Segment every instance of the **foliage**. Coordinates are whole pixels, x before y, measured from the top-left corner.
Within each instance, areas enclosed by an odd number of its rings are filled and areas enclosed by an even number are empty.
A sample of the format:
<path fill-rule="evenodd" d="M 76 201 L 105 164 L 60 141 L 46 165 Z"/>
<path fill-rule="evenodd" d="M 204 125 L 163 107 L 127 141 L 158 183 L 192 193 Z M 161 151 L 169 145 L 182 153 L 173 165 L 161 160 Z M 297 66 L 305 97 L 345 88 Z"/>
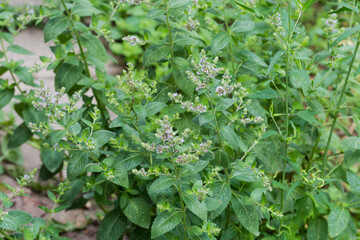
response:
<path fill-rule="evenodd" d="M 52 179 L 65 168 L 67 179 L 58 189 L 58 197 L 48 191 L 48 197 L 56 203 L 53 209 L 40 208 L 50 213 L 81 206 L 93 199 L 105 213 L 96 238 L 110 240 L 128 236 L 132 239 L 357 239 L 360 180 L 358 174 L 359 144 L 358 73 L 359 25 L 355 25 L 359 12 L 357 2 L 289 1 L 224 0 L 220 1 L 194 0 L 125 0 L 109 1 L 87 0 L 47 0 L 35 11 L 29 7 L 19 15 L 5 3 L 0 14 L 1 65 L 0 100 L 0 109 L 12 102 L 16 113 L 24 120 L 19 126 L 3 125 L 8 135 L 1 143 L 7 143 L 4 152 L 28 142 L 40 148 L 43 165 L 40 170 L 40 180 Z M 13 43 L 14 36 L 29 23 L 44 25 L 44 42 L 52 41 L 54 58 L 40 57 L 41 64 L 26 69 L 22 61 L 13 61 L 6 56 L 8 51 L 24 54 L 33 53 Z M 0 234 L 9 239 L 44 239 L 57 238 L 59 233 L 41 220 L 25 221 L 7 209 L 10 205 L 6 194 L 2 194 Z M 106 71 L 106 63 L 117 60 L 107 51 L 107 46 L 127 63 L 121 75 L 113 76 Z M 55 73 L 55 92 L 48 89 L 47 84 L 34 80 L 33 74 L 43 67 Z M 31 86 L 31 90 L 24 90 L 23 85 Z M 5 216 L 17 218 L 9 222 Z"/>

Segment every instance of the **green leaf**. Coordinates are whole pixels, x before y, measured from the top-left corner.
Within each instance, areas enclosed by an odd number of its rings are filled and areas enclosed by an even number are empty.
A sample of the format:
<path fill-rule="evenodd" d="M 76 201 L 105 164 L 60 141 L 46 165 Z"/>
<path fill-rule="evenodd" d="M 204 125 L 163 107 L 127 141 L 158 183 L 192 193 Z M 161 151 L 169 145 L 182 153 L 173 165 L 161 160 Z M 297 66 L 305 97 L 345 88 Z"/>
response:
<path fill-rule="evenodd" d="M 231 37 L 226 33 L 221 32 L 221 33 L 218 34 L 214 36 L 213 40 L 212 38 L 211 47 L 212 51 L 216 53 L 224 48 L 230 43 Z"/>
<path fill-rule="evenodd" d="M 257 91 L 249 95 L 249 98 L 262 99 L 267 99 L 280 98 L 280 97 L 279 93 L 271 88 L 268 88 L 263 90 Z"/>
<path fill-rule="evenodd" d="M 154 115 L 159 112 L 167 106 L 165 103 L 161 102 L 149 102 L 151 103 L 147 104 L 145 108 L 146 112 L 146 116 L 149 117 Z"/>
<path fill-rule="evenodd" d="M 237 52 L 239 56 L 240 57 L 241 57 L 247 61 L 261 66 L 264 67 L 268 67 L 268 66 L 264 60 L 260 57 L 254 53 L 250 51 L 242 49 Z"/>
<path fill-rule="evenodd" d="M 31 231 L 29 226 L 25 227 L 24 227 L 23 231 L 24 235 L 24 239 L 27 240 L 33 240 L 35 238 L 32 231 Z"/>
<path fill-rule="evenodd" d="M 336 39 L 330 46 L 330 48 L 334 47 L 335 46 L 340 42 L 343 40 L 344 40 L 353 34 L 359 31 L 360 29 L 360 25 L 358 25 L 356 26 L 351 28 L 347 30 Z"/>
<path fill-rule="evenodd" d="M 225 126 L 223 126 L 222 128 L 221 126 L 220 132 L 222 136 L 227 142 L 229 146 L 233 149 L 237 151 L 241 150 L 245 153 L 247 149 L 244 143 L 234 131 L 234 130 L 229 127 Z"/>
<path fill-rule="evenodd" d="M 251 8 L 243 4 L 236 0 L 235 1 L 235 3 L 242 7 L 248 11 L 252 13 L 255 13 L 254 9 Z"/>
<path fill-rule="evenodd" d="M 68 18 L 65 16 L 60 16 L 49 20 L 46 25 L 44 29 L 44 41 L 47 42 L 55 38 L 62 33 L 70 26 L 70 22 Z"/>
<path fill-rule="evenodd" d="M 218 216 L 225 210 L 229 203 L 231 198 L 231 190 L 230 183 L 228 182 L 224 182 L 218 181 L 213 183 L 209 186 L 209 187 L 213 194 L 213 198 L 221 202 L 221 205 L 209 214 L 209 218 L 211 219 L 215 219 Z"/>
<path fill-rule="evenodd" d="M 16 230 L 18 226 L 16 218 L 15 218 L 9 214 L 4 216 L 2 221 L 0 221 L 0 228 L 3 229 L 7 230 L 14 231 Z"/>
<path fill-rule="evenodd" d="M 13 134 L 11 135 L 10 136 L 8 144 L 8 148 L 15 148 L 20 146 L 24 143 L 31 138 L 32 134 L 31 132 L 26 125 L 26 123 L 24 122 L 21 124 L 15 129 Z"/>
<path fill-rule="evenodd" d="M 98 147 L 100 147 L 109 142 L 110 139 L 115 136 L 115 133 L 107 130 L 101 130 L 94 132 L 92 137 Z"/>
<path fill-rule="evenodd" d="M 49 190 L 47 190 L 47 195 L 51 201 L 55 202 L 57 198 L 56 197 L 54 193 Z"/>
<path fill-rule="evenodd" d="M 64 130 L 54 130 L 49 134 L 49 138 L 48 143 L 52 146 L 53 146 L 57 143 L 66 135 L 66 131 Z"/>
<path fill-rule="evenodd" d="M 238 181 L 250 182 L 254 182 L 259 181 L 259 180 L 254 173 L 254 172 L 251 168 L 246 166 L 241 162 L 239 163 L 237 162 L 232 165 L 234 171 L 233 172 L 231 176 L 231 178 L 233 178 L 237 180 Z M 243 165 L 240 165 L 241 164 Z"/>
<path fill-rule="evenodd" d="M 117 158 L 118 159 L 122 162 L 127 169 L 130 170 L 134 168 L 138 165 L 144 160 L 146 159 L 144 155 L 142 154 L 126 154 L 128 155 L 123 154 L 119 154 Z"/>
<path fill-rule="evenodd" d="M 158 237 L 172 230 L 173 229 L 181 222 L 182 218 L 182 213 L 178 211 L 172 212 L 171 212 L 166 211 L 162 212 L 158 215 L 157 216 L 154 221 L 151 230 L 151 239 L 157 238 Z"/>
<path fill-rule="evenodd" d="M 283 50 L 279 50 L 274 56 L 271 60 L 267 70 L 266 75 L 270 75 L 269 74 L 273 69 L 278 60 L 279 60 L 284 53 L 284 51 Z"/>
<path fill-rule="evenodd" d="M 172 177 L 168 176 L 160 176 L 158 179 L 153 182 L 149 190 L 149 194 L 151 194 L 158 191 L 162 191 L 167 189 L 169 188 L 176 183 L 176 179 Z"/>
<path fill-rule="evenodd" d="M 26 49 L 18 45 L 11 45 L 6 49 L 9 51 L 20 54 L 27 55 L 32 55 L 35 54 Z"/>
<path fill-rule="evenodd" d="M 90 55 L 94 57 L 104 63 L 107 63 L 108 59 L 108 55 L 106 50 L 104 46 L 99 39 L 93 35 L 88 33 L 83 33 L 85 34 L 81 34 L 80 37 L 79 37 L 82 44 L 87 50 L 89 54 Z"/>
<path fill-rule="evenodd" d="M 78 66 L 66 63 L 62 63 L 56 72 L 55 81 L 55 87 L 58 89 L 62 88 L 60 87 L 65 87 L 67 92 L 68 91 L 69 91 L 77 81 L 81 78 L 82 66 Z"/>
<path fill-rule="evenodd" d="M 328 233 L 327 224 L 326 220 L 320 217 L 319 218 L 311 220 L 307 231 L 307 239 L 318 240 L 327 240 L 328 238 Z"/>
<path fill-rule="evenodd" d="M 315 3 L 316 0 L 307 0 L 302 6 L 302 10 L 303 12 L 308 8 L 314 3 Z"/>
<path fill-rule="evenodd" d="M 41 147 L 41 154 L 40 152 L 41 159 L 45 166 L 50 172 L 54 173 L 61 165 L 63 161 L 64 155 L 64 151 L 56 151 L 49 148 L 43 147 Z"/>
<path fill-rule="evenodd" d="M 72 113 L 70 116 L 69 122 L 67 124 L 68 128 L 69 127 L 75 124 L 76 123 L 78 123 L 83 113 L 86 109 L 86 107 L 84 107 Z"/>
<path fill-rule="evenodd" d="M 308 75 L 306 70 L 300 69 L 295 69 L 290 72 L 290 81 L 295 88 L 300 88 L 304 86 L 305 84 L 306 86 L 310 85 L 310 80 L 309 75 Z"/>
<path fill-rule="evenodd" d="M 351 191 L 356 193 L 360 193 L 360 179 L 358 175 L 352 171 L 347 169 L 346 174 L 347 181 L 350 186 Z"/>
<path fill-rule="evenodd" d="M 174 65 L 172 70 L 172 74 L 176 85 L 186 94 L 190 96 L 192 95 L 195 88 L 195 86 L 188 78 L 186 72 L 188 70 L 188 66 L 189 64 L 187 60 L 183 58 L 179 57 L 175 57 L 173 61 L 174 61 Z"/>
<path fill-rule="evenodd" d="M 330 213 L 328 217 L 328 224 L 329 236 L 332 238 L 339 236 L 347 227 L 350 219 L 350 214 L 348 210 L 346 208 L 339 206 L 335 205 L 337 206 L 331 207 Z"/>
<path fill-rule="evenodd" d="M 314 124 L 318 125 L 322 125 L 321 124 L 317 119 L 315 116 L 317 114 L 313 111 L 307 110 L 302 110 L 304 111 L 300 111 L 296 113 L 296 115 L 303 119 L 311 124 L 316 125 Z"/>
<path fill-rule="evenodd" d="M 15 220 L 15 221 L 18 227 L 19 227 L 28 223 L 31 222 L 32 218 L 32 216 L 28 213 L 24 211 L 18 210 L 12 210 L 7 213 Z"/>
<path fill-rule="evenodd" d="M 72 13 L 73 15 L 82 16 L 90 16 L 93 14 L 97 15 L 95 14 L 101 13 L 87 0 L 78 0 L 74 5 L 73 10 L 72 8 Z"/>
<path fill-rule="evenodd" d="M 7 89 L 0 90 L 0 109 L 1 109 L 9 103 L 14 95 L 14 91 L 13 87 L 12 89 L 7 88 Z"/>
<path fill-rule="evenodd" d="M 150 208 L 148 204 L 143 198 L 139 197 L 130 197 L 130 196 L 126 194 L 122 194 L 120 200 L 120 206 L 123 212 L 128 219 L 132 222 L 136 224 L 141 227 L 148 229 L 150 225 L 151 217 Z"/>
<path fill-rule="evenodd" d="M 97 236 L 96 236 L 98 240 L 117 240 L 122 236 L 124 229 L 125 231 L 126 222 L 123 218 L 119 209 L 113 209 L 113 210 L 106 214 L 106 215 L 100 224 L 100 225 L 97 232 Z"/>
<path fill-rule="evenodd" d="M 205 222 L 207 221 L 207 210 L 206 205 L 204 201 L 200 203 L 197 196 L 190 192 L 192 191 L 189 190 L 184 192 L 183 191 L 182 198 L 186 205 L 192 213 L 193 213 Z"/>
<path fill-rule="evenodd" d="M 248 32 L 255 28 L 255 22 L 254 22 L 250 20 L 238 20 L 234 22 L 231 27 L 231 31 L 236 32 Z"/>
<path fill-rule="evenodd" d="M 77 151 L 72 153 L 67 167 L 67 175 L 70 179 L 74 179 L 83 172 L 85 171 L 85 168 L 86 166 L 89 162 L 88 157 L 88 153 L 84 152 Z"/>
<path fill-rule="evenodd" d="M 231 199 L 231 203 L 234 211 L 242 226 L 255 236 L 259 236 L 260 235 L 259 228 L 259 215 L 256 209 L 252 204 L 250 205 L 246 204 L 242 197 L 234 196 Z"/>
<path fill-rule="evenodd" d="M 188 4 L 190 0 L 169 0 L 169 8 L 176 8 L 187 4 L 187 2 Z"/>
<path fill-rule="evenodd" d="M 129 181 L 126 167 L 124 166 L 122 162 L 118 161 L 114 161 L 114 162 L 111 167 L 114 168 L 114 178 L 112 181 L 116 184 L 124 187 L 125 188 L 129 188 Z"/>
<path fill-rule="evenodd" d="M 134 111 L 136 114 L 140 119 L 144 119 L 145 118 L 147 114 L 145 108 L 142 104 L 138 104 L 134 106 L 133 107 Z"/>
<path fill-rule="evenodd" d="M 341 149 L 344 151 L 355 150 L 359 150 L 360 148 L 360 137 L 351 136 L 351 137 L 344 138 L 341 142 Z"/>
<path fill-rule="evenodd" d="M 211 162 L 211 164 L 217 166 L 221 166 L 225 168 L 227 168 L 229 164 L 229 157 L 225 150 L 220 149 L 215 152 L 215 157 Z"/>
<path fill-rule="evenodd" d="M 170 52 L 170 47 L 167 45 L 152 45 L 146 49 L 143 56 L 143 61 L 144 67 L 147 67 L 166 57 L 167 57 Z"/>

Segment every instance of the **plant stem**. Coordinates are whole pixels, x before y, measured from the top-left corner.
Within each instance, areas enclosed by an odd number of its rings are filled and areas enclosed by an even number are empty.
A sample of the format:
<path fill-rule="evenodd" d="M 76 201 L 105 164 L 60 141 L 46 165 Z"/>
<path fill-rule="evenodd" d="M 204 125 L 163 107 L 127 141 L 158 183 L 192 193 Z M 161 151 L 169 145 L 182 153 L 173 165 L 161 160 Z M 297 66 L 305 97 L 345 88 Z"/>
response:
<path fill-rule="evenodd" d="M 88 64 L 83 49 L 79 36 L 78 32 L 75 28 L 73 18 L 72 20 L 72 16 L 65 4 L 64 0 L 61 0 L 61 2 L 70 20 L 71 25 L 74 33 L 76 37 L 77 42 L 79 46 L 80 52 L 85 66 L 85 70 L 88 77 L 90 77 L 90 73 Z"/>
<path fill-rule="evenodd" d="M 287 160 L 286 160 L 288 152 L 288 147 L 289 127 L 289 76 L 290 58 L 291 50 L 290 46 L 291 38 L 291 30 L 290 32 L 291 26 L 291 0 L 289 0 L 288 3 L 288 31 L 287 48 L 286 69 L 286 93 L 285 97 L 286 123 L 285 121 L 286 126 L 284 144 L 284 157 L 283 161 L 282 178 L 282 182 L 284 185 L 285 181 L 286 165 Z M 284 195 L 284 191 L 285 190 L 281 189 L 281 196 L 280 209 L 281 213 L 283 211 Z M 279 234 L 281 231 L 282 223 L 282 219 L 280 222 L 279 229 Z"/>
<path fill-rule="evenodd" d="M 91 77 L 87 60 L 80 40 L 78 31 L 75 29 L 74 22 L 72 18 L 72 16 L 65 4 L 64 0 L 60 0 L 70 20 L 70 21 L 72 28 L 73 31 L 76 37 L 77 42 L 79 46 L 80 51 L 83 62 L 84 62 L 86 75 L 89 77 Z M 106 119 L 105 112 L 106 111 L 105 107 L 101 102 L 95 89 L 92 88 L 93 93 L 96 100 L 98 104 L 99 109 L 101 110 L 101 114 L 104 119 Z"/>
<path fill-rule="evenodd" d="M 9 70 L 10 74 L 18 90 L 19 90 L 21 94 L 25 93 L 25 91 L 22 91 L 18 82 L 17 82 L 13 72 L 10 68 Z M 0 36 L 0 40 L 2 51 L 3 52 L 6 63 L 9 63 L 8 56 L 7 58 L 6 52 L 3 41 L 3 40 Z"/>
<path fill-rule="evenodd" d="M 176 180 L 177 180 L 176 187 L 177 188 L 180 200 L 181 206 L 183 213 L 183 218 L 184 236 L 184 240 L 186 240 L 188 239 L 187 235 L 187 231 L 186 214 L 186 209 L 184 203 L 182 199 L 182 194 L 181 185 L 179 177 L 179 171 L 176 164 L 174 156 L 174 152 L 172 148 L 171 159 L 171 160 L 173 164 L 175 172 Z"/>
<path fill-rule="evenodd" d="M 335 108 L 336 109 L 331 127 L 328 139 L 324 152 L 324 154 L 322 166 L 322 171 L 323 175 L 325 175 L 326 167 L 327 155 L 332 137 L 333 133 L 336 123 L 340 110 L 339 107 L 340 109 L 341 102 L 345 92 L 347 85 L 348 84 L 351 72 L 357 53 L 360 43 L 360 32 L 357 39 L 357 41 L 356 46 L 353 54 L 345 80 L 345 82 L 341 90 L 341 92 Z"/>
<path fill-rule="evenodd" d="M 15 240 L 15 238 L 13 238 L 6 234 L 4 230 L 1 230 L 0 233 L 1 234 L 7 238 L 9 240 Z"/>
<path fill-rule="evenodd" d="M 236 77 L 236 72 L 235 67 L 234 60 L 232 52 L 232 42 L 230 38 L 230 40 L 229 47 L 228 47 L 230 58 L 231 63 L 232 67 L 232 75 Z M 224 2 L 223 8 L 224 8 L 223 14 L 225 25 L 226 30 L 228 34 L 230 37 L 231 39 L 231 31 L 228 25 L 228 23 L 226 17 L 226 6 L 227 2 L 226 0 L 222 1 Z"/>
<path fill-rule="evenodd" d="M 166 18 L 166 22 L 169 34 L 169 42 L 171 57 L 171 62 L 172 62 L 174 58 L 173 47 L 173 42 L 171 29 L 169 15 L 169 0 L 166 0 L 165 3 Z"/>

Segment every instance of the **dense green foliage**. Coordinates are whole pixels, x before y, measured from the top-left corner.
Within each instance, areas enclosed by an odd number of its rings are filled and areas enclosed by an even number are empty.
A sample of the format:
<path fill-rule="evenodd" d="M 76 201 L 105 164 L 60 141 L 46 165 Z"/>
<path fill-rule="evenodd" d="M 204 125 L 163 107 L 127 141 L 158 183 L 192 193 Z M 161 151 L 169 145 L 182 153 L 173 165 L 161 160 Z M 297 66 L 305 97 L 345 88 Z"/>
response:
<path fill-rule="evenodd" d="M 9 134 L 2 139 L 2 153 L 7 161 L 18 162 L 18 147 L 27 142 L 40 149 L 42 162 L 39 177 L 42 181 L 54 178 L 65 169 L 67 181 L 61 182 L 57 190 L 46 192 L 55 205 L 52 209 L 39 207 L 51 215 L 47 220 L 33 218 L 24 211 L 10 210 L 13 196 L 22 194 L 22 187 L 28 185 L 35 172 L 19 177 L 20 188 L 7 187 L 13 192 L 10 196 L 0 192 L 0 232 L 6 239 L 62 239 L 50 220 L 52 214 L 66 209 L 82 207 L 92 199 L 105 212 L 96 237 L 102 240 L 116 240 L 128 235 L 132 239 L 268 239 L 358 239 L 359 233 L 360 180 L 359 176 L 360 142 L 359 74 L 360 70 L 358 53 L 360 31 L 357 1 L 276 0 L 147 0 L 104 1 L 96 0 L 46 0 L 38 9 L 15 9 L 4 3 L 1 7 L 0 18 L 1 31 L 0 74 L 5 77 L 0 80 L 0 109 L 13 102 L 13 109 L 24 122 L 16 126 L 11 118 L 1 117 L 1 129 Z M 7 52 L 33 54 L 28 50 L 13 44 L 13 37 L 30 23 L 43 27 L 44 42 L 51 42 L 54 58 L 40 57 L 41 63 L 28 69 L 22 61 L 13 61 L 7 57 Z M 34 79 L 33 74 L 43 67 L 55 73 L 55 92 L 50 91 L 43 82 Z M 108 62 L 118 62 L 114 57 L 121 56 L 125 70 L 119 76 L 111 76 L 105 69 Z M 24 90 L 24 85 L 30 86 L 32 90 Z"/>

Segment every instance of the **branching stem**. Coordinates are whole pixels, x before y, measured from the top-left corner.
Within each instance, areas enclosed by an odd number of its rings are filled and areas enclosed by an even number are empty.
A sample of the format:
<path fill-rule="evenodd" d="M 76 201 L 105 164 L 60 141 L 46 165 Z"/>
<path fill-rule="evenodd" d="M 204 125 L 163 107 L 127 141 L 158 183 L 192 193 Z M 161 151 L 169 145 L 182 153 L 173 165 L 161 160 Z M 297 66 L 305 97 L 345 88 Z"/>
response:
<path fill-rule="evenodd" d="M 341 92 L 338 100 L 336 106 L 334 116 L 329 135 L 327 143 L 324 152 L 322 167 L 322 173 L 324 177 L 325 175 L 327 158 L 328 154 L 328 152 L 332 137 L 335 127 L 339 113 L 341 104 L 347 85 L 348 84 L 351 72 L 358 50 L 360 43 L 360 32 L 357 39 L 357 41 L 356 46 L 348 69 L 344 84 L 341 90 Z"/>

